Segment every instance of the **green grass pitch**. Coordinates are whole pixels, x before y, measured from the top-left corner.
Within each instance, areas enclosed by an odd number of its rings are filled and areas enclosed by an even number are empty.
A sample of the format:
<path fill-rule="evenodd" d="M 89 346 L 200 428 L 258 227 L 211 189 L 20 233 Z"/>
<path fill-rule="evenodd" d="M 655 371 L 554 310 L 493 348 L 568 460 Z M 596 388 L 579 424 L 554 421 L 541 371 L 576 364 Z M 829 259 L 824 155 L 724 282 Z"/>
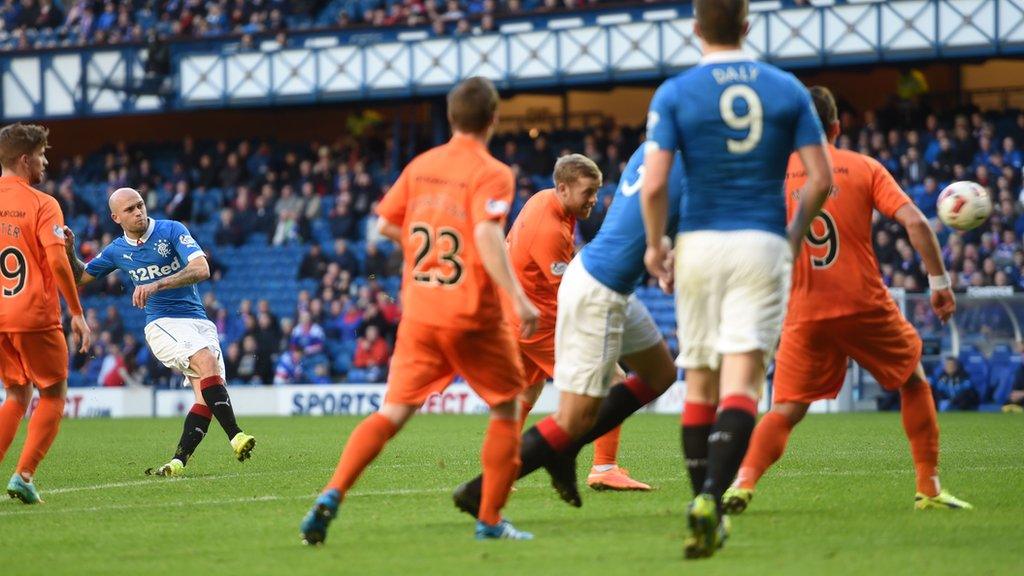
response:
<path fill-rule="evenodd" d="M 542 472 L 520 482 L 506 513 L 518 526 L 536 533 L 534 542 L 478 542 L 472 539 L 472 521 L 452 507 L 449 489 L 478 471 L 478 451 L 485 424 L 484 417 L 423 416 L 413 420 L 353 489 L 323 548 L 300 546 L 297 525 L 319 489 L 328 478 L 356 418 L 242 418 L 245 429 L 259 438 L 252 461 L 240 465 L 231 456 L 225 437 L 215 423 L 183 479 L 144 478 L 143 469 L 165 461 L 179 435 L 180 420 L 68 420 L 37 476 L 46 505 L 31 507 L 6 499 L 0 502 L 0 573 L 5 575 L 54 574 L 210 575 L 393 574 L 573 575 L 741 574 L 1024 574 L 1024 416 L 993 414 L 942 414 L 942 478 L 947 489 L 977 506 L 974 512 L 915 512 L 912 508 L 914 481 L 907 446 L 896 414 L 810 416 L 792 436 L 789 453 L 763 482 L 750 510 L 734 520 L 733 540 L 711 560 L 682 561 L 682 511 L 689 491 L 679 453 L 678 419 L 644 414 L 626 422 L 620 460 L 639 478 L 658 487 L 649 494 L 584 493 L 584 508 L 572 510 L 557 499 Z M 0 470 L 11 473 L 25 428 Z M 581 475 L 589 460 L 589 449 L 581 458 Z"/>

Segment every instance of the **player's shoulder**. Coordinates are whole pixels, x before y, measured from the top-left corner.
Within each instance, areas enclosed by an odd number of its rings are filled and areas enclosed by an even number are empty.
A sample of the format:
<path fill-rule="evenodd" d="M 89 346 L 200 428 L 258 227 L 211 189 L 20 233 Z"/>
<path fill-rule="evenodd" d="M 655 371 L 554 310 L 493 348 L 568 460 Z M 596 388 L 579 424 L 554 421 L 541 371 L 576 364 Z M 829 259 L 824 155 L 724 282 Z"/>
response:
<path fill-rule="evenodd" d="M 803 85 L 797 77 L 792 73 L 767 62 L 759 61 L 753 61 L 753 66 L 756 68 L 759 78 L 774 81 L 790 88 L 795 88 L 804 89 Z"/>
<path fill-rule="evenodd" d="M 548 211 L 547 190 L 543 190 L 530 196 L 523 205 L 516 218 L 517 228 L 522 229 L 528 224 L 525 228 L 535 229 L 537 221 L 544 218 Z"/>
<path fill-rule="evenodd" d="M 833 165 L 837 168 L 844 168 L 849 171 L 864 174 L 869 174 L 884 168 L 881 163 L 871 156 L 850 150 L 833 148 L 832 155 Z"/>
<path fill-rule="evenodd" d="M 24 210 L 32 210 L 39 212 L 45 209 L 55 209 L 59 210 L 59 204 L 53 196 L 37 189 L 26 182 L 22 181 L 17 181 L 15 189 L 21 193 L 16 195 L 12 198 L 13 203 L 20 204 L 20 208 Z"/>
<path fill-rule="evenodd" d="M 663 102 L 667 99 L 677 99 L 688 92 L 692 86 L 697 85 L 708 78 L 710 78 L 710 74 L 705 66 L 695 66 L 670 77 L 663 82 L 656 91 L 654 96 L 654 100 Z M 695 94 L 699 96 L 703 91 L 698 89 Z"/>
<path fill-rule="evenodd" d="M 474 156 L 477 161 L 477 168 L 481 174 L 489 176 L 497 176 L 514 178 L 514 174 L 512 170 L 508 165 L 494 157 L 486 148 L 474 149 Z"/>
<path fill-rule="evenodd" d="M 190 233 L 186 225 L 179 221 L 173 220 L 155 220 L 154 231 L 154 235 L 171 237 L 186 236 L 190 236 Z"/>

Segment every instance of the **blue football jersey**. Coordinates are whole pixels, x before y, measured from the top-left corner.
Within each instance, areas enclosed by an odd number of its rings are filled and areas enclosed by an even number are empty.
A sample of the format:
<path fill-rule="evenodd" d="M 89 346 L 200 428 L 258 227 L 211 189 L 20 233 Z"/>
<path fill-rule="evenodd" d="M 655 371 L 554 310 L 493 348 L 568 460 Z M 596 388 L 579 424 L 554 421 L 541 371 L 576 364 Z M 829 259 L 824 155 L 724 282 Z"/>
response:
<path fill-rule="evenodd" d="M 148 284 L 173 274 L 184 268 L 191 259 L 205 254 L 183 224 L 175 221 L 150 219 L 149 228 L 137 244 L 123 236 L 116 239 L 87 264 L 85 272 L 98 279 L 118 269 L 123 271 L 135 286 Z M 149 297 L 145 308 L 147 323 L 160 318 L 185 318 L 208 319 L 195 284 L 156 292 Z"/>
<path fill-rule="evenodd" d="M 643 276 L 645 269 L 643 260 L 646 247 L 646 238 L 640 203 L 640 193 L 644 169 L 643 165 L 644 149 L 643 144 L 631 156 L 621 177 L 612 202 L 600 229 L 592 241 L 583 248 L 580 255 L 584 267 L 593 277 L 604 285 L 622 294 L 631 294 Z M 675 228 L 686 179 L 680 154 L 676 153 L 669 180 L 669 207 L 668 230 Z"/>
<path fill-rule="evenodd" d="M 698 65 L 666 81 L 655 93 L 648 115 L 648 143 L 663 150 L 681 150 L 686 170 L 687 188 L 680 210 L 679 231 L 714 230 L 759 230 L 784 235 L 786 224 L 784 178 L 790 153 L 804 146 L 825 143 L 825 136 L 808 91 L 794 76 L 771 65 L 755 61 L 740 51 L 712 53 Z"/>

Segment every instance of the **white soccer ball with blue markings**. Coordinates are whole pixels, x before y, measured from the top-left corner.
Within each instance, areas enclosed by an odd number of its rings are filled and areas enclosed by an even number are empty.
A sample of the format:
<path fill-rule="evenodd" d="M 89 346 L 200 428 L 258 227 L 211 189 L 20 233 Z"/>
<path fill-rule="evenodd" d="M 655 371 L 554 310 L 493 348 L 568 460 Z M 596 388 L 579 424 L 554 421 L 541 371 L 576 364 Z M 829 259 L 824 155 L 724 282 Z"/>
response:
<path fill-rule="evenodd" d="M 938 216 L 944 224 L 955 229 L 963 231 L 974 229 L 987 220 L 993 209 L 992 201 L 987 191 L 983 186 L 971 181 L 958 181 L 952 183 L 943 190 L 939 196 L 937 203 Z"/>

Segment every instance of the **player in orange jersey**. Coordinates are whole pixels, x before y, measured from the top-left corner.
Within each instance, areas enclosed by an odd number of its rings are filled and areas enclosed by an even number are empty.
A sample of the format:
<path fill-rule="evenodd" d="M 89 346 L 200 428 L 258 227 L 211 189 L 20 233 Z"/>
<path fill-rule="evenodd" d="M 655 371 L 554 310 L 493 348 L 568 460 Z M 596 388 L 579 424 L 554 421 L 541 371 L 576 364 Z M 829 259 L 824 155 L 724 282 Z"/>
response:
<path fill-rule="evenodd" d="M 68 347 L 61 325 L 58 289 L 71 311 L 71 329 L 84 354 L 91 346 L 91 332 L 84 318 L 71 267 L 64 255 L 63 217 L 55 199 L 31 187 L 42 181 L 45 168 L 48 131 L 45 127 L 18 123 L 0 130 L 0 274 L 0 378 L 5 388 L 5 400 L 0 407 L 0 462 L 4 457 L 32 400 L 33 386 L 39 389 L 40 399 L 29 422 L 27 438 L 19 461 L 7 487 L 7 494 L 27 504 L 42 502 L 33 481 L 34 473 L 57 435 L 65 404 L 68 372 Z"/>
<path fill-rule="evenodd" d="M 498 289 L 508 294 L 521 326 L 520 337 L 529 337 L 535 330 L 539 313 L 524 293 L 512 270 L 504 244 L 504 225 L 513 197 L 514 178 L 511 169 L 488 154 L 487 145 L 497 120 L 498 93 L 490 81 L 476 76 L 462 82 L 448 93 L 448 117 L 454 133 L 449 142 L 419 155 L 408 165 L 378 207 L 380 232 L 401 244 L 405 256 L 402 287 L 403 317 L 399 326 L 384 402 L 380 411 L 362 420 L 348 439 L 334 475 L 300 526 L 305 544 L 321 543 L 348 490 L 394 435 L 422 405 L 429 395 L 441 391 L 458 371 L 491 408 L 491 418 L 483 444 L 482 461 L 485 479 L 476 530 L 477 539 L 531 539 L 533 535 L 516 529 L 500 515 L 519 469 L 519 431 L 516 397 L 526 386 L 513 332 L 504 320 Z"/>
<path fill-rule="evenodd" d="M 917 479 L 916 509 L 972 507 L 941 489 L 937 473 L 939 433 L 931 390 L 920 363 L 922 343 L 913 326 L 902 315 L 881 280 L 872 244 L 872 217 L 874 209 L 905 227 L 911 244 L 920 253 L 929 276 L 932 308 L 943 323 L 953 315 L 956 306 L 937 240 L 927 220 L 881 164 L 869 157 L 830 146 L 835 185 L 806 239 L 807 248 L 795 261 L 790 301 L 776 361 L 773 406 L 756 427 L 748 451 L 733 485 L 722 498 L 727 513 L 741 513 L 752 499 L 754 486 L 767 469 L 782 456 L 791 430 L 804 417 L 812 401 L 836 397 L 843 384 L 849 357 L 869 371 L 886 390 L 900 390 L 903 426 L 910 443 Z M 840 131 L 834 99 L 825 87 L 813 87 L 811 93 L 817 112 L 833 144 Z M 806 176 L 801 161 L 791 156 L 786 181 L 788 212 L 794 213 Z"/>
<path fill-rule="evenodd" d="M 527 201 L 506 239 L 513 268 L 528 297 L 540 310 L 537 332 L 530 337 L 519 339 L 519 347 L 529 388 L 520 395 L 520 422 L 521 426 L 543 389 L 544 383 L 553 376 L 555 359 L 555 330 L 558 291 L 563 274 L 575 254 L 574 230 L 577 219 L 587 219 L 596 203 L 597 193 L 604 180 L 600 170 L 592 160 L 580 154 L 571 154 L 557 159 L 553 176 L 556 187 L 538 192 Z M 630 478 L 627 471 L 619 467 L 616 461 L 621 425 L 594 441 L 594 460 L 587 484 L 595 489 L 628 490 L 651 490 L 650 486 Z M 615 384 L 621 383 L 626 377 L 620 372 Z M 517 322 L 512 318 L 513 330 L 517 331 Z"/>

